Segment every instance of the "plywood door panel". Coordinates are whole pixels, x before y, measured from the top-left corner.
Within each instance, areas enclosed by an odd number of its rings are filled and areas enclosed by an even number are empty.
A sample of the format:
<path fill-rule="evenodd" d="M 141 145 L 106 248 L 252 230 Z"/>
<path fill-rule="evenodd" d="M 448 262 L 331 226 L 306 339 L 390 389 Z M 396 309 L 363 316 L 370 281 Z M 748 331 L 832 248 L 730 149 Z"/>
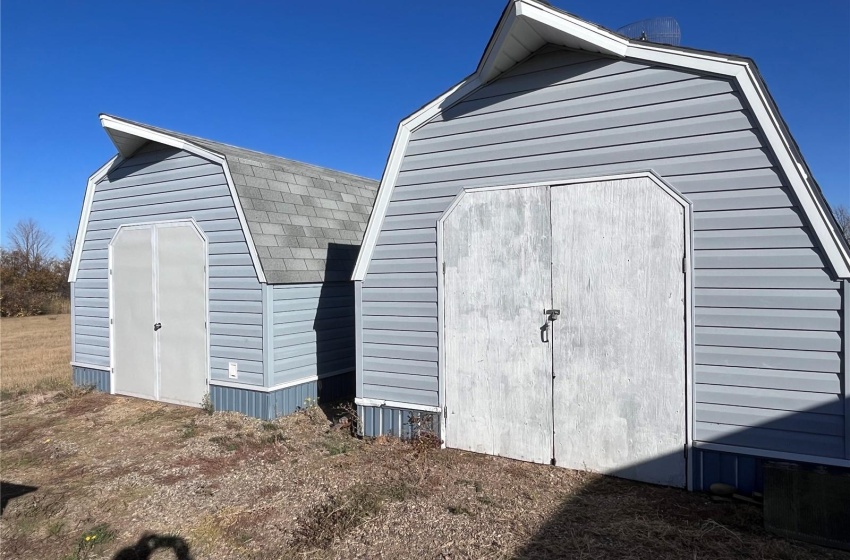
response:
<path fill-rule="evenodd" d="M 113 306 L 114 389 L 116 393 L 152 399 L 157 399 L 156 378 L 155 339 L 153 327 L 155 320 L 155 311 L 153 285 L 153 268 L 152 227 L 120 229 L 112 243 L 112 278 L 111 283 Z"/>
<path fill-rule="evenodd" d="M 444 320 L 445 337 L 446 444 L 450 447 L 548 464 L 552 455 L 552 408 L 551 347 L 542 341 L 540 328 L 545 322 L 543 312 L 551 303 L 549 195 L 547 186 L 531 188 L 466 193 L 443 224 L 445 275 Z"/>
<path fill-rule="evenodd" d="M 205 242 L 191 224 L 157 226 L 156 231 L 157 236 L 158 320 L 162 327 L 159 331 L 160 387 L 160 400 L 198 406 L 206 390 L 207 371 L 205 265 Z"/>
<path fill-rule="evenodd" d="M 612 474 L 636 480 L 678 486 L 685 486 L 684 446 L 686 439 L 686 376 L 683 254 L 684 250 L 684 208 L 668 194 L 647 179 L 623 180 L 551 187 L 553 243 L 552 274 L 554 306 L 562 310 L 554 328 L 554 446 L 557 465 Z"/>

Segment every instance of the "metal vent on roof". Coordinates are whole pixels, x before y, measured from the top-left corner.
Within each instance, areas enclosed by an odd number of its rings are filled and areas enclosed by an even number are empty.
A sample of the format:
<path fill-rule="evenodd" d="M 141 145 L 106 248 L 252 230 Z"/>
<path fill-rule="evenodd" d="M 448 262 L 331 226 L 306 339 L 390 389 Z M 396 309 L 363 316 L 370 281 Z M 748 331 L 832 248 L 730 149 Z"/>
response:
<path fill-rule="evenodd" d="M 677 46 L 681 45 L 681 30 L 677 21 L 671 17 L 658 17 L 634 22 L 620 28 L 616 32 L 629 38 L 656 43 Z"/>

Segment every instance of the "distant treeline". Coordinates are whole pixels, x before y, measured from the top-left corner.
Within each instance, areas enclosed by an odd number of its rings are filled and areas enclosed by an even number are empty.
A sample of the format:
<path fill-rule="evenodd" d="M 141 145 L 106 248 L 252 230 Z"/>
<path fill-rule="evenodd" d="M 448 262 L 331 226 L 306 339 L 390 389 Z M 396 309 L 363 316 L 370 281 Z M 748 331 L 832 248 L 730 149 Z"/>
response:
<path fill-rule="evenodd" d="M 8 246 L 0 248 L 0 316 L 15 317 L 45 314 L 69 313 L 70 303 L 69 285 L 67 281 L 73 250 L 73 239 L 70 235 L 65 242 L 62 255 L 57 257 L 50 251 L 54 240 L 33 219 L 19 221 L 8 233 Z"/>

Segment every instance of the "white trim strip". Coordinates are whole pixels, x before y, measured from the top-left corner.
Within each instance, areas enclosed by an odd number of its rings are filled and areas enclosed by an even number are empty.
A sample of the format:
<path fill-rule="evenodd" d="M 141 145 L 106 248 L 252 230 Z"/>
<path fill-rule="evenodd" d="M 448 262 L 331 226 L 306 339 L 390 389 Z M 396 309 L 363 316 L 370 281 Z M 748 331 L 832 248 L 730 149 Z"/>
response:
<path fill-rule="evenodd" d="M 96 365 L 79 362 L 71 361 L 70 364 L 73 368 L 74 367 L 89 369 L 100 371 L 107 373 L 110 373 L 110 368 L 107 366 Z"/>
<path fill-rule="evenodd" d="M 568 14 L 563 13 L 535 0 L 517 0 L 504 13 L 475 73 L 403 121 L 394 141 L 352 277 L 356 281 L 364 281 L 391 198 L 411 133 L 464 95 L 486 82 L 489 77 L 485 73 L 488 61 L 499 55 L 494 47 L 499 46 L 501 37 L 511 34 L 512 23 L 518 21 L 517 13 L 529 22 L 538 22 L 566 36 L 591 43 L 601 50 L 617 55 L 621 45 L 625 45 L 623 57 L 734 78 L 768 143 L 810 223 L 827 259 L 838 278 L 850 278 L 850 256 L 828 216 L 828 211 L 821 202 L 801 162 L 796 159 L 791 144 L 748 62 L 706 53 L 692 53 L 650 44 L 628 41 L 617 35 Z"/>
<path fill-rule="evenodd" d="M 441 411 L 440 407 L 431 406 L 397 402 L 366 398 L 355 398 L 355 404 L 359 406 L 364 406 L 380 408 L 389 408 L 411 410 L 416 410 L 434 413 L 440 413 Z"/>
<path fill-rule="evenodd" d="M 242 389 L 260 392 L 264 392 L 268 393 L 296 386 L 353 371 L 352 367 L 336 370 L 319 376 L 315 375 L 300 378 L 282 383 L 269 387 L 218 380 L 211 380 L 210 385 L 218 386 L 237 389 Z"/>

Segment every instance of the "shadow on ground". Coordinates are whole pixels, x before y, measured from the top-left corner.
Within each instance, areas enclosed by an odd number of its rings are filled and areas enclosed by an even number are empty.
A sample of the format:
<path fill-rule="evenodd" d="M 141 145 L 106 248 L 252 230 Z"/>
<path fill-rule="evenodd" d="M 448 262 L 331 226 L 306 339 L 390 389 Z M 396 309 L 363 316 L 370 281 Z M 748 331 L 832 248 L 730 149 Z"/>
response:
<path fill-rule="evenodd" d="M 0 481 L 0 516 L 5 510 L 8 504 L 13 499 L 38 490 L 38 488 L 33 486 L 23 485 L 6 481 Z"/>
<path fill-rule="evenodd" d="M 176 560 L 193 560 L 190 550 L 190 546 L 183 538 L 175 536 L 165 536 L 153 534 L 144 534 L 134 545 L 122 549 L 115 554 L 112 560 L 147 560 L 160 551 L 168 550 L 172 551 Z M 163 557 L 158 554 L 157 558 Z"/>

